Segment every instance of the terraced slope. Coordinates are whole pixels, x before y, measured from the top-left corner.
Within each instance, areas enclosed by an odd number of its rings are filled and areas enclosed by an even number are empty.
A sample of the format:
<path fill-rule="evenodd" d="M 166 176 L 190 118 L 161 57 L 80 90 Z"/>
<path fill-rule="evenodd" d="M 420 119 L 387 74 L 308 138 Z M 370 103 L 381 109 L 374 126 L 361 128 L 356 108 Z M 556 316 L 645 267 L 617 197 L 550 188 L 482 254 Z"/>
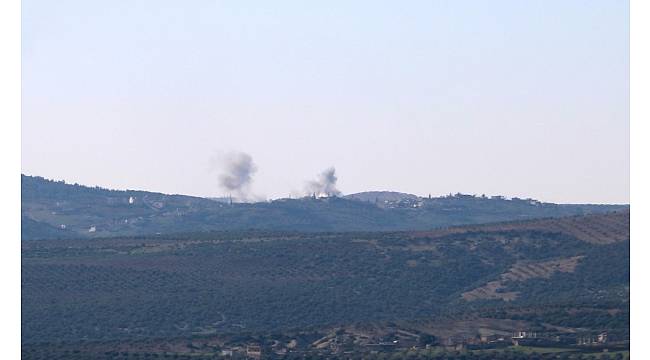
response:
<path fill-rule="evenodd" d="M 491 281 L 480 287 L 463 293 L 462 298 L 468 301 L 480 299 L 492 300 L 493 299 L 500 299 L 506 301 L 511 301 L 517 298 L 519 292 L 509 291 L 503 291 L 507 282 L 525 281 L 530 279 L 539 278 L 549 278 L 554 274 L 558 272 L 570 273 L 574 272 L 579 262 L 584 256 L 575 256 L 572 257 L 540 262 L 521 262 L 516 264 L 506 272 L 501 275 L 499 280 Z"/>
<path fill-rule="evenodd" d="M 564 234 L 592 244 L 609 244 L 629 240 L 630 236 L 630 210 L 601 214 L 594 214 L 521 221 L 447 228 L 426 232 L 418 232 L 415 236 L 440 237 L 452 234 L 459 234 L 475 232 L 518 231 L 539 231 Z"/>

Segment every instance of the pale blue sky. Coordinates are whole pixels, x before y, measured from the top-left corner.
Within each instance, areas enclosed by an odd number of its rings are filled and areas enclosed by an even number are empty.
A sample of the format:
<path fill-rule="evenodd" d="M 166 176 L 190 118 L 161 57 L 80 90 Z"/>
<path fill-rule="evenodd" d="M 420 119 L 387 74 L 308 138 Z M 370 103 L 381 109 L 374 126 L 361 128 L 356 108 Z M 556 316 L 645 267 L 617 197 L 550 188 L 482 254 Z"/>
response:
<path fill-rule="evenodd" d="M 86 184 L 207 196 L 223 194 L 209 160 L 219 153 L 238 150 L 251 154 L 258 168 L 252 187 L 255 193 L 268 197 L 283 197 L 303 189 L 303 184 L 328 166 L 336 166 L 341 191 L 390 190 L 436 195 L 454 192 L 529 197 L 558 202 L 629 203 L 629 7 L 627 1 L 309 1 L 88 1 L 23 0 L 23 69 L 22 172 Z"/>

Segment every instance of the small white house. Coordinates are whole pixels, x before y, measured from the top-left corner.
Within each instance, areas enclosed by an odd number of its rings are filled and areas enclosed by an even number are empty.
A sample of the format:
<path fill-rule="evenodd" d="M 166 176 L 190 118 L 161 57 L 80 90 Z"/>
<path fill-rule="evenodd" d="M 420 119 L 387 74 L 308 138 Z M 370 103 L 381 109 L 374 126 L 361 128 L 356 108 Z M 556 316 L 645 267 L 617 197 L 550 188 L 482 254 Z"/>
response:
<path fill-rule="evenodd" d="M 221 356 L 227 356 L 232 357 L 233 355 L 233 351 L 229 349 L 223 349 L 225 350 L 221 350 Z"/>

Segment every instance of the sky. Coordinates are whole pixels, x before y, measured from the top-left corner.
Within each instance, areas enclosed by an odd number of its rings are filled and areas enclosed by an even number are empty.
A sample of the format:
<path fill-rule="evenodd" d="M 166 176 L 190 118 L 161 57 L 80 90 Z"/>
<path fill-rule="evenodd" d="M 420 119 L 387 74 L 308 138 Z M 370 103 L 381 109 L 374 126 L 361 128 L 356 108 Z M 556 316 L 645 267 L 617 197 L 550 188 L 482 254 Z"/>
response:
<path fill-rule="evenodd" d="M 468 1 L 203 1 L 134 0 L 100 1 L 75 0 L 22 0 L 22 173 L 117 189 L 136 189 L 202 196 L 223 196 L 227 191 L 218 185 L 221 169 L 215 160 L 235 151 L 249 154 L 256 168 L 250 187 L 259 199 L 296 196 L 326 168 L 335 167 L 339 190 L 345 193 L 373 190 L 390 190 L 433 196 L 458 193 L 514 196 L 563 203 L 629 203 L 630 186 L 629 133 L 629 2 L 620 0 Z"/>

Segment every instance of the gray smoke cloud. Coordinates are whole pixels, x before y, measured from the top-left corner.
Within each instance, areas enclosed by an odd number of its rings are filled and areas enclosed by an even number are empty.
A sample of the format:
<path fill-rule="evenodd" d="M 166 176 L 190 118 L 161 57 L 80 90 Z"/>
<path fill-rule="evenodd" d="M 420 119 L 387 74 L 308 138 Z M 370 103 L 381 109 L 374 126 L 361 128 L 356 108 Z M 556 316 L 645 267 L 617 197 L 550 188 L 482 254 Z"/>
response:
<path fill-rule="evenodd" d="M 235 195 L 239 200 L 247 200 L 250 195 L 250 186 L 253 180 L 253 176 L 257 170 L 252 158 L 249 154 L 241 152 L 235 152 L 233 153 L 225 154 L 221 161 L 222 173 L 219 177 L 219 183 L 222 188 L 230 193 Z"/>
<path fill-rule="evenodd" d="M 334 167 L 330 167 L 319 174 L 317 180 L 313 180 L 308 182 L 306 186 L 306 190 L 308 195 L 324 196 L 337 196 L 342 193 L 337 189 L 336 184 L 338 179 L 336 175 L 336 171 Z"/>

